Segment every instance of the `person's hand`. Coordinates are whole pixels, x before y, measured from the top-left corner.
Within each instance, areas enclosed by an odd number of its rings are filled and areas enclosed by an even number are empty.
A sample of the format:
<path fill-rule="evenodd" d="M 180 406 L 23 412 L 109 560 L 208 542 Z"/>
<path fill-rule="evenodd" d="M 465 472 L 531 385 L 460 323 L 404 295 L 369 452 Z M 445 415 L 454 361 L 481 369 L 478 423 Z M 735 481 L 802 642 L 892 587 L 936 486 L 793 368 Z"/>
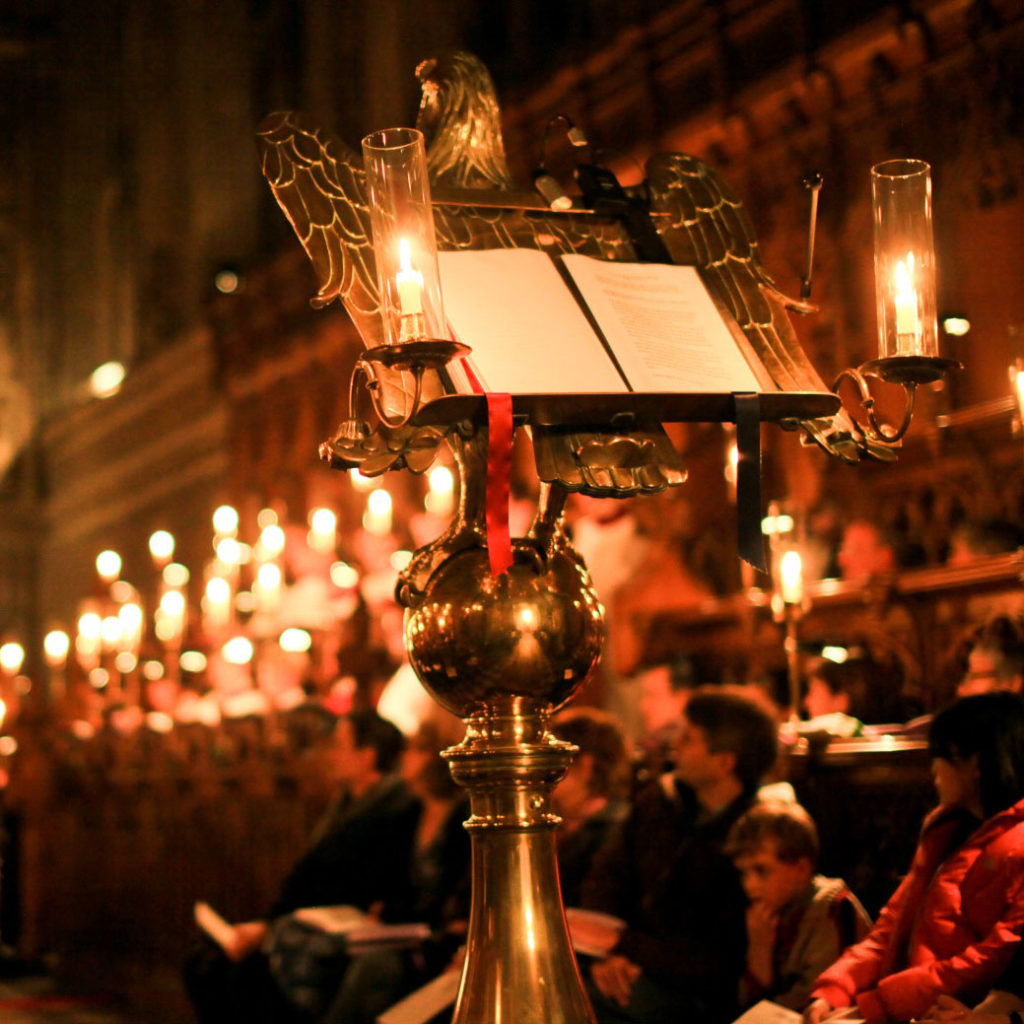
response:
<path fill-rule="evenodd" d="M 940 1022 L 964 1021 L 971 1013 L 971 1009 L 963 1003 L 948 995 L 940 995 L 937 1002 L 924 1014 L 917 1019 L 921 1021 Z"/>
<path fill-rule="evenodd" d="M 566 913 L 567 919 L 574 947 L 581 949 L 592 955 L 602 955 L 607 953 L 616 945 L 621 933 L 621 929 L 610 925 L 585 914 Z"/>
<path fill-rule="evenodd" d="M 990 999 L 972 1010 L 970 1007 L 948 995 L 940 995 L 936 1003 L 917 1020 L 925 1024 L 1009 1024 L 1007 1013 L 1001 1013 L 993 1007 L 989 1007 Z"/>
<path fill-rule="evenodd" d="M 833 1008 L 824 998 L 816 998 L 809 1003 L 803 1012 L 803 1018 L 804 1024 L 821 1024 L 822 1020 L 833 1012 Z"/>
<path fill-rule="evenodd" d="M 771 984 L 773 972 L 773 955 L 778 915 L 765 904 L 761 902 L 753 902 L 747 907 L 746 920 L 748 942 L 747 969 L 762 985 L 767 986 Z"/>
<path fill-rule="evenodd" d="M 259 948 L 268 931 L 268 924 L 264 921 L 241 922 L 232 927 L 233 934 L 224 948 L 226 954 L 233 962 L 238 962 Z"/>
<path fill-rule="evenodd" d="M 633 985 L 641 973 L 640 967 L 621 955 L 613 955 L 603 960 L 595 962 L 591 969 L 592 978 L 599 991 L 607 998 L 616 1002 L 624 1008 L 628 1005 Z"/>

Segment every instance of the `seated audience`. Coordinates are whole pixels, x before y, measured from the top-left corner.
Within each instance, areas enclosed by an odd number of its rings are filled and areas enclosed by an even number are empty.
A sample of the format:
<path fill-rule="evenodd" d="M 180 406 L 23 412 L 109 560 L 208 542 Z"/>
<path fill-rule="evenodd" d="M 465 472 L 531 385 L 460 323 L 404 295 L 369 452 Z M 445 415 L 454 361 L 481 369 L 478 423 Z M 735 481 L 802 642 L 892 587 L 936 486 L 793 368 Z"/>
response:
<path fill-rule="evenodd" d="M 997 690 L 1008 690 L 1020 694 L 1024 685 L 1024 624 L 1020 619 L 1004 614 L 993 616 L 971 636 L 966 672 L 956 691 L 960 697 Z"/>
<path fill-rule="evenodd" d="M 265 918 L 234 925 L 221 947 L 207 946 L 189 958 L 185 968 L 185 982 L 200 1022 L 214 1024 L 270 1022 L 277 1024 L 302 1018 L 295 1004 L 297 995 L 315 1000 L 324 994 L 310 991 L 282 993 L 279 966 L 274 962 L 282 953 L 272 947 L 271 924 L 302 907 L 348 904 L 374 913 L 407 900 L 408 865 L 420 806 L 402 779 L 393 774 L 405 740 L 395 726 L 371 711 L 357 711 L 338 719 L 330 763 L 343 792 L 316 829 L 309 846 L 289 873 Z"/>
<path fill-rule="evenodd" d="M 866 519 L 854 519 L 845 526 L 837 558 L 842 578 L 857 583 L 866 583 L 873 579 L 890 576 L 900 568 L 908 568 L 921 565 L 925 562 L 923 547 L 900 536 L 893 530 Z"/>
<path fill-rule="evenodd" d="M 745 1008 L 765 998 L 794 1010 L 803 1008 L 815 979 L 849 944 L 862 938 L 872 924 L 865 911 L 843 881 L 815 874 L 819 848 L 817 829 L 805 809 L 797 804 L 764 802 L 753 805 L 731 828 L 725 850 L 732 857 L 749 902 L 746 913 L 747 935 L 747 969 L 740 986 L 740 1004 Z"/>
<path fill-rule="evenodd" d="M 853 1007 L 867 1022 L 900 1021 L 920 1016 L 943 994 L 971 1001 L 981 998 L 1002 973 L 1024 927 L 1024 700 L 1011 693 L 994 693 L 960 699 L 939 712 L 932 722 L 929 741 L 939 806 L 926 820 L 910 872 L 886 905 L 867 938 L 851 948 L 816 980 L 805 1016 L 806 1024 L 817 1024 L 838 1008 Z"/>
<path fill-rule="evenodd" d="M 562 713 L 553 721 L 552 730 L 558 738 L 576 745 L 579 749 L 565 775 L 552 794 L 552 808 L 563 820 L 556 837 L 559 872 L 563 901 L 566 906 L 579 905 L 583 881 L 588 874 L 592 859 L 611 831 L 626 815 L 628 807 L 623 797 L 628 785 L 628 760 L 625 741 L 621 728 L 609 713 L 582 706 Z"/>
<path fill-rule="evenodd" d="M 698 682 L 695 666 L 691 659 L 684 657 L 670 663 L 657 664 L 644 670 L 640 675 L 639 708 L 643 730 L 639 743 L 640 769 L 650 777 L 656 777 L 672 768 L 675 746 L 682 727 L 682 717 L 688 697 Z"/>
<path fill-rule="evenodd" d="M 436 723 L 428 722 L 411 738 L 402 758 L 402 776 L 423 805 L 416 831 L 414 855 L 410 870 L 410 899 L 390 916 L 404 920 L 429 924 L 432 934 L 430 942 L 411 950 L 386 950 L 367 953 L 353 959 L 345 970 L 341 985 L 324 1020 L 325 1024 L 373 1024 L 384 1010 L 447 968 L 465 937 L 469 912 L 470 886 L 470 839 L 463 822 L 469 817 L 468 801 L 454 781 L 440 752 L 446 744 Z"/>
<path fill-rule="evenodd" d="M 737 872 L 723 849 L 730 827 L 753 803 L 761 780 L 773 765 L 777 754 L 775 721 L 757 703 L 736 691 L 701 687 L 689 697 L 677 746 L 675 772 L 652 782 L 637 793 L 632 811 L 596 856 L 583 891 L 583 907 L 614 915 L 624 922 L 623 927 L 573 921 L 573 943 L 601 954 L 591 968 L 594 1008 L 599 1022 L 688 1022 L 698 1024 L 730 1021 L 736 1012 L 738 983 L 744 969 L 746 940 L 745 920 L 746 902 Z"/>
<path fill-rule="evenodd" d="M 804 703 L 811 725 L 819 722 L 823 730 L 839 735 L 858 735 L 865 724 L 876 724 L 901 721 L 908 715 L 900 700 L 900 673 L 892 667 L 864 655 L 853 655 L 841 663 L 824 658 L 818 659 L 807 669 L 807 690 Z"/>
<path fill-rule="evenodd" d="M 997 518 L 990 518 L 979 520 L 967 520 L 954 528 L 946 564 L 953 566 L 967 565 L 977 559 L 1012 552 L 1024 546 L 1024 532 L 1020 524 Z"/>

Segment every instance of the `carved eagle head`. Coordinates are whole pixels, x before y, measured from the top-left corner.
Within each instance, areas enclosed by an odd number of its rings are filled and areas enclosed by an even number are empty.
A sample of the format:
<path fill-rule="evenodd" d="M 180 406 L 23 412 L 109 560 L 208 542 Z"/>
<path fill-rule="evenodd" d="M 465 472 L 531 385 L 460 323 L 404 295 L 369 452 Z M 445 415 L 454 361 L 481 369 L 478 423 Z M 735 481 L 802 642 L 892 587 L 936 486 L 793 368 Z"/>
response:
<path fill-rule="evenodd" d="M 500 109 L 493 81 L 484 64 L 472 54 L 457 51 L 424 60 L 417 67 L 416 74 L 421 84 L 422 98 L 416 124 L 423 131 L 427 144 L 428 167 L 432 184 L 463 188 L 511 188 L 513 183 L 507 164 L 502 135 Z"/>

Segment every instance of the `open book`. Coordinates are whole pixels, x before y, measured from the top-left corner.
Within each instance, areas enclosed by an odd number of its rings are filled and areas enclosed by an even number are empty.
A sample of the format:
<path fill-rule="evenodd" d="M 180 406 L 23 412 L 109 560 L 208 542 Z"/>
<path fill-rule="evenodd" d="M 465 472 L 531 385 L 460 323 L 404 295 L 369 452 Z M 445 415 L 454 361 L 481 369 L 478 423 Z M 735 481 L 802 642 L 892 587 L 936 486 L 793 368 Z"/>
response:
<path fill-rule="evenodd" d="M 801 1024 L 802 1015 L 795 1011 L 768 1000 L 762 1000 L 749 1008 L 735 1020 L 732 1024 Z"/>
<path fill-rule="evenodd" d="M 294 912 L 294 919 L 326 933 L 343 937 L 347 952 L 352 956 L 380 950 L 415 947 L 430 937 L 430 927 L 424 923 L 382 923 L 363 911 L 353 906 L 343 905 L 303 908 Z M 233 941 L 235 928 L 207 903 L 200 901 L 194 905 L 195 922 L 224 949 L 228 949 Z"/>
<path fill-rule="evenodd" d="M 694 267 L 678 265 L 605 261 L 582 255 L 553 256 L 535 249 L 490 249 L 438 253 L 446 315 L 454 337 L 472 347 L 472 354 L 449 370 L 458 392 L 486 390 L 525 394 L 657 392 L 754 392 L 775 389 L 758 379 Z"/>
<path fill-rule="evenodd" d="M 197 925 L 225 950 L 233 944 L 234 936 L 234 927 L 207 903 L 202 901 L 197 901 L 194 905 L 194 918 Z"/>
<path fill-rule="evenodd" d="M 574 907 L 567 907 L 565 912 L 574 951 L 579 954 L 603 958 L 608 955 L 606 949 L 599 944 L 593 942 L 591 937 L 593 930 L 603 933 L 609 930 L 620 932 L 627 926 L 625 921 L 611 914 Z"/>
<path fill-rule="evenodd" d="M 377 1018 L 377 1024 L 424 1024 L 454 1002 L 457 997 L 461 976 L 458 970 L 450 970 L 440 975 L 413 992 L 381 1014 Z"/>
<path fill-rule="evenodd" d="M 343 936 L 348 954 L 355 955 L 386 949 L 397 949 L 417 946 L 431 936 L 430 927 L 424 923 L 383 923 L 353 906 L 342 905 L 303 908 L 294 912 L 295 919 L 331 934 Z"/>
<path fill-rule="evenodd" d="M 736 1018 L 733 1024 L 802 1024 L 802 1014 L 769 1000 L 761 1000 Z M 866 1024 L 856 1007 L 849 1007 L 833 1011 L 823 1019 L 828 1024 Z"/>

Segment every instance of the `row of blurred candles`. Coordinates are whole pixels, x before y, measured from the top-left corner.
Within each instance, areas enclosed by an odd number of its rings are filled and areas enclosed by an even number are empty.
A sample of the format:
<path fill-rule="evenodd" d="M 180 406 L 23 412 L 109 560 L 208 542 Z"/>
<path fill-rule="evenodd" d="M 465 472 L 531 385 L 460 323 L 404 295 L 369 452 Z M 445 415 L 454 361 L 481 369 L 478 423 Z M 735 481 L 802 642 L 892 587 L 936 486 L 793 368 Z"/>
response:
<path fill-rule="evenodd" d="M 95 692 L 116 691 L 123 697 L 143 682 L 179 681 L 182 673 L 203 673 L 212 654 L 235 666 L 251 664 L 262 643 L 272 638 L 282 651 L 299 654 L 309 651 L 312 641 L 309 630 L 277 620 L 286 583 L 285 563 L 286 531 L 275 510 L 265 507 L 257 515 L 258 539 L 251 545 L 239 539 L 239 513 L 231 505 L 222 505 L 212 513 L 213 557 L 205 567 L 198 615 L 189 605 L 188 588 L 192 575 L 187 566 L 174 560 L 176 540 L 168 530 L 156 530 L 149 538 L 149 551 L 159 578 L 150 627 L 140 590 L 122 577 L 122 559 L 115 550 L 104 550 L 95 559 L 98 593 L 82 601 L 74 632 L 52 628 L 42 639 L 43 660 L 49 672 L 48 693 L 52 700 L 63 698 L 71 671 L 87 681 Z M 359 568 L 337 559 L 339 521 L 333 509 L 318 506 L 308 513 L 305 545 L 320 556 L 335 591 L 354 593 L 362 578 Z M 354 470 L 350 475 L 355 490 L 367 492 L 361 524 L 365 533 L 381 538 L 392 534 L 393 498 L 388 490 Z M 32 690 L 32 679 L 21 674 L 27 655 L 20 637 L 6 636 L 0 643 L 0 680 L 9 691 L 0 697 L 0 725 L 8 708 L 2 696 L 24 698 Z M 424 505 L 427 512 L 444 518 L 451 514 L 455 501 L 455 480 L 451 469 L 440 464 L 430 471 Z M 388 557 L 390 571 L 401 571 L 412 557 L 409 551 L 392 551 Z"/>

